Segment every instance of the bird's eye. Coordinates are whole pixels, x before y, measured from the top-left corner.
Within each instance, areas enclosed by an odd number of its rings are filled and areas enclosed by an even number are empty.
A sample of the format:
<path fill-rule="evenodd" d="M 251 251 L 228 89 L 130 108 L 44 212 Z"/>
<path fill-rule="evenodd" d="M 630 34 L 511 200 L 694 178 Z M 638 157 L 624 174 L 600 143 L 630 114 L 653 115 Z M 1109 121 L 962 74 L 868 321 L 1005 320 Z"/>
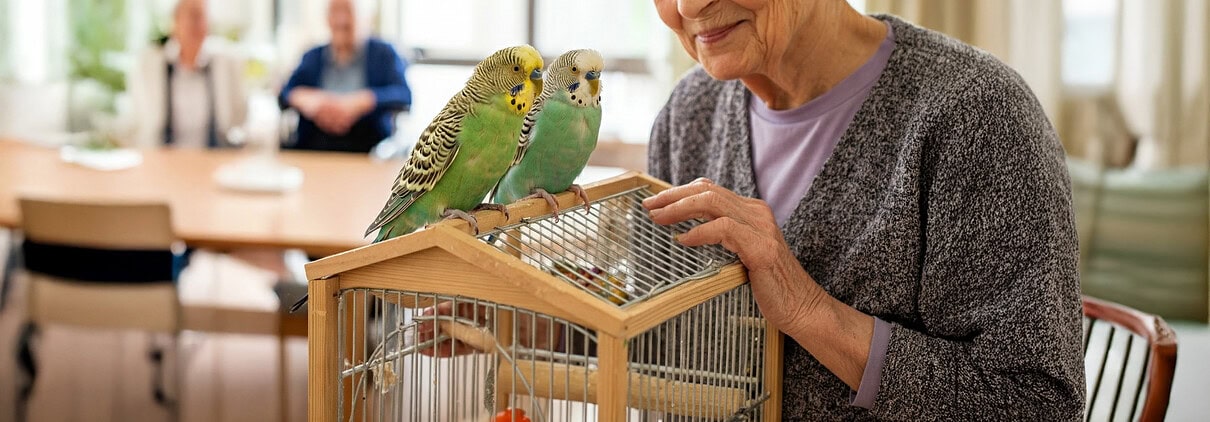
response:
<path fill-rule="evenodd" d="M 520 70 L 519 66 L 514 66 L 514 71 L 520 71 Z"/>
<path fill-rule="evenodd" d="M 577 67 L 574 67 L 574 65 L 571 69 L 572 72 L 578 72 L 578 71 Z"/>

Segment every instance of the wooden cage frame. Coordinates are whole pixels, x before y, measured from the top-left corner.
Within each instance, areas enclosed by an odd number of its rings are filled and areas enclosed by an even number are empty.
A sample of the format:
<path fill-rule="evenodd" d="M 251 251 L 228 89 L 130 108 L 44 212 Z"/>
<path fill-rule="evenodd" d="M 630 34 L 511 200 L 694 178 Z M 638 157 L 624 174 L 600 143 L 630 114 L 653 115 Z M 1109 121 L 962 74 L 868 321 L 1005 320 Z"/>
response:
<path fill-rule="evenodd" d="M 310 421 L 336 422 L 339 410 L 339 341 L 350 344 L 357 339 L 337 339 L 339 319 L 338 295 L 342 290 L 358 288 L 391 289 L 473 297 L 534 311 L 583 325 L 597 332 L 599 376 L 595 379 L 599 421 L 621 421 L 626 419 L 628 372 L 628 340 L 675 316 L 747 282 L 746 270 L 738 263 L 729 264 L 713 276 L 687 282 L 633 306 L 619 308 L 492 247 L 471 235 L 471 225 L 461 220 L 445 220 L 414 233 L 331 256 L 305 265 L 309 284 L 309 357 L 308 412 Z M 764 421 L 780 421 L 783 335 L 770 324 L 765 324 L 764 378 L 769 397 L 761 406 Z M 630 172 L 583 187 L 592 201 L 644 185 L 654 193 L 670 188 L 670 184 L 636 172 Z M 549 207 L 539 198 L 508 205 L 509 219 L 494 211 L 481 211 L 476 214 L 480 231 L 551 213 Z M 560 210 L 581 207 L 579 198 L 566 192 L 556 195 Z M 461 280 L 457 283 L 432 283 L 433 279 Z M 345 413 L 353 411 L 350 398 L 344 401 Z M 345 394 L 350 394 L 352 380 L 346 380 Z M 508 345 L 511 340 L 500 335 L 499 342 Z"/>

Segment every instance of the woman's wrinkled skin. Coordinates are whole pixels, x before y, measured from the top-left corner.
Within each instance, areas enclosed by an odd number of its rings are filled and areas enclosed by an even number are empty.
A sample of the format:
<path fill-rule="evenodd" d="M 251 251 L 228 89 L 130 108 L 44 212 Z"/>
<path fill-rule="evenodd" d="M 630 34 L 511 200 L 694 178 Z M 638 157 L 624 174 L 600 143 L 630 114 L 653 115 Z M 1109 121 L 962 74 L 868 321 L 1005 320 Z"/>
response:
<path fill-rule="evenodd" d="M 828 91 L 868 60 L 886 36 L 886 24 L 860 14 L 840 0 L 654 0 L 661 20 L 676 34 L 686 51 L 715 79 L 738 80 L 773 109 L 793 109 Z M 790 250 L 766 201 L 743 197 L 705 178 L 691 183 L 666 190 L 642 202 L 656 223 L 671 224 L 696 218 L 708 221 L 677 238 L 686 246 L 718 244 L 738 255 L 747 269 L 753 292 L 764 317 L 796 341 L 855 391 L 860 383 L 873 333 L 873 319 L 828 295 L 804 270 Z M 483 315 L 487 309 L 455 309 L 446 303 L 425 311 L 424 315 Z M 468 353 L 471 349 L 457 341 L 423 352 L 430 355 L 445 356 Z M 547 327 L 537 327 L 535 341 L 539 345 L 558 344 L 559 340 L 543 338 Z M 424 322 L 419 329 L 422 339 L 433 338 L 432 323 Z"/>
<path fill-rule="evenodd" d="M 676 35 L 687 52 L 716 80 L 738 80 L 772 109 L 794 109 L 823 94 L 864 64 L 875 53 L 886 34 L 886 24 L 855 12 L 844 0 L 653 0 L 661 19 Z M 855 391 L 860 384 L 873 332 L 874 319 L 829 296 L 804 270 L 788 246 L 768 204 L 762 200 L 743 197 L 704 178 L 663 191 L 643 202 L 656 224 L 673 224 L 695 218 L 708 221 L 677 238 L 686 246 L 718 244 L 737 254 L 747 269 L 753 293 L 762 313 L 772 324 L 795 340 Z"/>

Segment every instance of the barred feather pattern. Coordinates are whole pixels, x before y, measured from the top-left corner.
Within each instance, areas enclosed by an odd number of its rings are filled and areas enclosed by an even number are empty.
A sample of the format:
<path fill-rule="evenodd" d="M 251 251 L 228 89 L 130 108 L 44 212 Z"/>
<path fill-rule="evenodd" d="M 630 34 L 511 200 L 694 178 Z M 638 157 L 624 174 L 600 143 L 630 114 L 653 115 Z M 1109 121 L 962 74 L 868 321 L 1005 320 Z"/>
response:
<path fill-rule="evenodd" d="M 513 166 L 519 164 L 530 144 L 532 130 L 536 123 L 546 100 L 555 93 L 566 88 L 578 80 L 582 72 L 574 73 L 570 71 L 579 61 L 580 56 L 591 52 L 599 56 L 595 51 L 587 50 L 572 50 L 559 56 L 556 60 L 549 65 L 543 76 L 543 90 L 535 100 L 534 105 L 526 115 L 523 124 L 518 143 L 518 147 L 512 162 Z"/>
<path fill-rule="evenodd" d="M 494 95 L 510 92 L 513 88 L 526 82 L 529 78 L 524 57 L 525 49 L 534 50 L 529 46 L 519 46 L 500 50 L 488 57 L 477 65 L 467 83 L 442 109 L 421 134 L 406 163 L 398 174 L 386 205 L 366 231 L 366 235 L 379 229 L 397 217 L 425 193 L 433 188 L 449 168 L 459 150 L 458 137 L 461 132 L 463 119 L 474 114 L 475 104 L 487 104 Z"/>

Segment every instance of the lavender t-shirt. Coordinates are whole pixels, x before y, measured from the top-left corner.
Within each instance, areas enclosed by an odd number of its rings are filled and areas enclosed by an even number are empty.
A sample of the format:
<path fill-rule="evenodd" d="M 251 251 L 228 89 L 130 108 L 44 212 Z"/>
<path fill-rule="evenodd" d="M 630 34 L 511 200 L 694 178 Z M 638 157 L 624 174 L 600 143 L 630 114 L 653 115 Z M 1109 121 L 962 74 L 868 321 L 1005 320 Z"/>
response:
<path fill-rule="evenodd" d="M 799 107 L 789 110 L 772 110 L 760 99 L 753 94 L 749 103 L 753 161 L 758 190 L 761 196 L 771 207 L 779 225 L 784 224 L 809 189 L 884 69 L 894 47 L 893 33 L 888 25 L 887 35 L 874 55 L 858 69 L 824 94 Z"/>
<path fill-rule="evenodd" d="M 784 225 L 810 188 L 889 61 L 894 45 L 894 35 L 891 26 L 887 25 L 887 34 L 875 54 L 859 68 L 826 93 L 797 108 L 789 110 L 771 110 L 762 100 L 751 94 L 749 105 L 753 160 L 758 193 L 771 206 L 778 225 Z M 889 346 L 890 327 L 884 320 L 874 317 L 875 324 L 868 357 L 859 387 L 852 399 L 852 405 L 867 408 L 872 407 L 878 391 L 887 350 Z"/>

